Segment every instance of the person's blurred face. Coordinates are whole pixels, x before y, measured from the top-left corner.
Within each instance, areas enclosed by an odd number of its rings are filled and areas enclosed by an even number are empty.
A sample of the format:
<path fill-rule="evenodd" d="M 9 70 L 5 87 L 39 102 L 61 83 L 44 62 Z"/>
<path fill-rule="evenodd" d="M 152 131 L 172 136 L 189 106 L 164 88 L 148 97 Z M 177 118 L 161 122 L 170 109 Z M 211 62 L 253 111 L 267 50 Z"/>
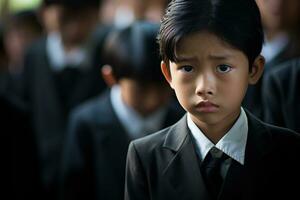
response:
<path fill-rule="evenodd" d="M 285 2 L 286 0 L 285 1 L 281 0 L 256 0 L 258 6 L 261 14 L 262 20 L 263 25 L 266 30 L 276 30 L 281 28 L 282 26 L 282 6 Z"/>
<path fill-rule="evenodd" d="M 39 33 L 34 32 L 34 31 L 29 28 L 28 28 L 20 26 L 11 28 L 5 33 L 4 38 L 4 42 L 5 50 L 6 50 L 10 65 L 10 67 L 21 67 L 25 50 L 31 42 L 35 39 L 39 37 Z M 22 69 L 16 68 L 14 68 L 10 70 L 17 72 Z"/>
<path fill-rule="evenodd" d="M 98 21 L 98 10 L 95 8 L 89 8 L 91 9 L 75 10 L 63 10 L 62 15 L 62 21 L 60 27 L 63 43 L 69 45 L 80 45 L 84 43 L 88 38 L 95 27 Z"/>
<path fill-rule="evenodd" d="M 124 78 L 119 81 L 119 84 L 121 88 L 122 98 L 125 103 L 131 107 L 142 116 L 147 116 L 151 114 L 167 104 L 171 98 L 172 92 L 170 88 L 169 88 L 167 84 L 142 84 L 138 82 L 131 79 Z"/>
<path fill-rule="evenodd" d="M 282 6 L 283 8 L 282 23 L 285 29 L 290 30 L 299 29 L 300 23 L 300 1 L 298 0 L 285 0 Z"/>
<path fill-rule="evenodd" d="M 61 12 L 61 7 L 58 5 L 52 5 L 45 7 L 42 10 L 42 14 L 41 12 L 42 18 L 42 22 L 45 29 L 47 33 L 52 32 L 58 31 L 59 29 L 59 20 Z"/>

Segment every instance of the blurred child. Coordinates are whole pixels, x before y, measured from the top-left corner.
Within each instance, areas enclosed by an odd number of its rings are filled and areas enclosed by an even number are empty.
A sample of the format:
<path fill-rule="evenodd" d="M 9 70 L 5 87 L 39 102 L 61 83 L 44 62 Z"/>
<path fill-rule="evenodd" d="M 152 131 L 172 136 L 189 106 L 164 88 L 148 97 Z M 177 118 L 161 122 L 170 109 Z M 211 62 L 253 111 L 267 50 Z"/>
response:
<path fill-rule="evenodd" d="M 69 133 L 65 144 L 63 160 L 64 198 L 69 199 L 103 199 L 116 200 L 123 199 L 124 193 L 124 188 L 126 153 L 130 141 L 154 132 L 171 124 L 178 120 L 182 115 L 182 111 L 172 103 L 172 93 L 161 73 L 159 67 L 160 63 L 156 41 L 156 36 L 159 25 L 141 21 L 121 29 L 115 30 L 109 37 L 105 45 L 104 55 L 107 64 L 103 69 L 104 78 L 112 88 L 100 96 L 80 106 L 72 112 L 69 128 Z"/>

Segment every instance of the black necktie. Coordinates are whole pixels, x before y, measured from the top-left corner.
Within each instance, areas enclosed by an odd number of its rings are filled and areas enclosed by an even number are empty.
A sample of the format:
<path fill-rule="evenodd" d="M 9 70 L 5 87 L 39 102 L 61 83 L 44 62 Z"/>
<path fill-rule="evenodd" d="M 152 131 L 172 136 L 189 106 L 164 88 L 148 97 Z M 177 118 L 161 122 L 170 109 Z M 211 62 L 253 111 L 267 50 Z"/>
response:
<path fill-rule="evenodd" d="M 211 195 L 213 199 L 217 199 L 223 182 L 223 179 L 221 175 L 221 167 L 222 163 L 229 157 L 224 153 L 219 151 L 217 156 L 215 152 L 220 150 L 213 148 L 212 148 L 205 158 L 201 165 L 201 171 L 208 190 L 208 191 Z M 214 151 L 213 153 L 211 152 Z"/>

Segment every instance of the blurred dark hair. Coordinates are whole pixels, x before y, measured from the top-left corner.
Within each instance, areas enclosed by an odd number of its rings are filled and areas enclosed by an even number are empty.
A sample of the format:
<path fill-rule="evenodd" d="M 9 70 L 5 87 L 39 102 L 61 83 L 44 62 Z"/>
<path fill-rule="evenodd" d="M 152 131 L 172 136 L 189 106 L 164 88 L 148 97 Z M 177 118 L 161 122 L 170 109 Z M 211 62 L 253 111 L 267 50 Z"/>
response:
<path fill-rule="evenodd" d="M 208 31 L 243 52 L 248 58 L 250 69 L 256 57 L 260 54 L 263 43 L 263 32 L 259 10 L 256 4 L 255 0 L 173 0 L 169 5 L 163 18 L 158 37 L 158 41 L 160 46 L 160 53 L 163 59 L 167 64 L 169 60 L 174 62 L 176 62 L 176 47 L 182 38 L 194 32 Z"/>
<path fill-rule="evenodd" d="M 43 6 L 48 6 L 58 4 L 62 3 L 61 2 L 61 0 L 43 0 L 42 3 Z"/>
<path fill-rule="evenodd" d="M 66 8 L 78 10 L 79 9 L 91 8 L 95 8 L 97 9 L 99 8 L 101 3 L 102 3 L 102 0 L 60 0 L 62 5 Z"/>
<path fill-rule="evenodd" d="M 32 10 L 23 10 L 25 11 L 20 11 L 13 14 L 8 17 L 5 21 L 4 29 L 4 33 L 6 33 L 8 31 L 16 29 L 29 29 L 38 35 L 42 33 L 43 29 L 42 30 L 42 26 L 38 19 L 36 11 Z"/>
<path fill-rule="evenodd" d="M 160 68 L 160 61 L 159 56 L 158 45 L 156 41 L 156 36 L 158 32 L 159 28 L 159 24 L 142 21 L 138 21 L 130 25 L 130 26 L 113 31 L 108 37 L 107 41 L 105 43 L 104 50 L 103 54 L 105 63 L 111 65 L 114 75 L 117 80 L 124 78 L 128 78 L 133 79 L 142 83 L 153 82 L 159 82 L 164 81 Z"/>
<path fill-rule="evenodd" d="M 1 71 L 4 67 L 8 67 L 6 66 L 1 66 L 7 64 L 6 61 L 7 63 L 7 56 L 4 45 L 4 39 L 3 30 L 3 26 L 1 22 L 0 23 L 0 73 Z"/>

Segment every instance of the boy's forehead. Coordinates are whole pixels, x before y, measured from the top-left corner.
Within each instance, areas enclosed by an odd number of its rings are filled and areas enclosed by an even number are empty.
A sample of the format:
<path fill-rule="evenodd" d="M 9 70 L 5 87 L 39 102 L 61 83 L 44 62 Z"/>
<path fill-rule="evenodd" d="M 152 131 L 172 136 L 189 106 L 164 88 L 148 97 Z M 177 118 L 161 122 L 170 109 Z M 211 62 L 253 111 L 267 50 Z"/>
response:
<path fill-rule="evenodd" d="M 200 32 L 197 32 L 189 34 L 185 36 L 180 40 L 175 48 L 175 54 L 177 58 L 177 60 L 184 59 L 191 59 L 200 53 L 205 54 L 209 57 L 211 58 L 218 59 L 224 59 L 228 58 L 233 57 L 238 53 L 242 53 L 242 52 L 225 41 L 216 35 L 212 33 L 204 31 Z"/>

